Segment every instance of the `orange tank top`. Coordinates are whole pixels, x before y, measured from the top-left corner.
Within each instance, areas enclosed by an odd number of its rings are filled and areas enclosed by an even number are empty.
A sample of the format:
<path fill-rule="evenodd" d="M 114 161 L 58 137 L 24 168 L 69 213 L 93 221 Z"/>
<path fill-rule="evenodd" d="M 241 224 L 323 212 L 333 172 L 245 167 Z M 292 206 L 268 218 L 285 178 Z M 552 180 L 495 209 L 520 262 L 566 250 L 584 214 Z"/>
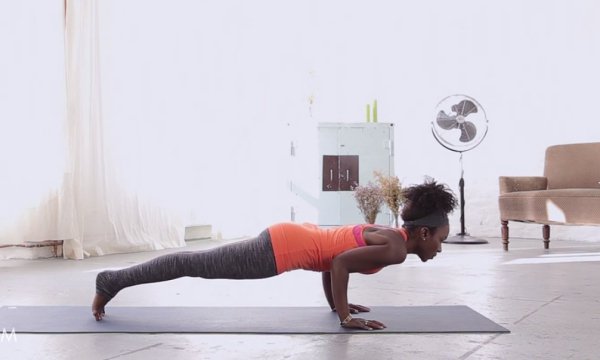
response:
<path fill-rule="evenodd" d="M 333 228 L 321 228 L 313 224 L 281 223 L 268 228 L 274 252 L 278 274 L 297 269 L 317 271 L 330 271 L 333 258 L 346 250 L 366 245 L 362 235 L 362 230 L 372 225 L 352 225 Z M 381 269 L 375 269 L 364 273 L 371 274 Z M 406 239 L 405 234 L 401 232 L 402 236 Z"/>

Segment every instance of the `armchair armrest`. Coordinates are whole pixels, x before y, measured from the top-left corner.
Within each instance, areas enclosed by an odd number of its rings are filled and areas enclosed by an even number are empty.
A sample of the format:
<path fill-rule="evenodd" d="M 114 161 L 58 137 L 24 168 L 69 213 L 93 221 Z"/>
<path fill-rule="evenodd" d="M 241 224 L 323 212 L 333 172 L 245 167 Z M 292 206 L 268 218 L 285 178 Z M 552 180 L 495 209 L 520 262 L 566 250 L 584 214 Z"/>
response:
<path fill-rule="evenodd" d="M 514 177 L 500 176 L 499 181 L 500 194 L 501 194 L 519 191 L 547 190 L 548 179 L 546 177 L 538 176 L 512 176 Z"/>

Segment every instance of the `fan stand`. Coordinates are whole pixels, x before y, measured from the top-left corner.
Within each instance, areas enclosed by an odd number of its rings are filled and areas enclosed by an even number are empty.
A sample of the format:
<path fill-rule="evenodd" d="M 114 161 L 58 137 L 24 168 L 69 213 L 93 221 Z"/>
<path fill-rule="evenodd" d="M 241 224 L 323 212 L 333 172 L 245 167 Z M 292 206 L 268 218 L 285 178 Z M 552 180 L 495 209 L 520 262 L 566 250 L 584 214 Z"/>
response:
<path fill-rule="evenodd" d="M 464 208 L 465 204 L 464 195 L 464 181 L 463 174 L 464 174 L 462 158 L 463 154 L 460 151 L 461 177 L 459 181 L 460 197 L 460 207 L 461 213 L 460 218 L 461 228 L 461 232 L 444 240 L 443 243 L 458 244 L 485 244 L 489 242 L 484 239 L 473 237 L 466 233 L 465 225 Z"/>

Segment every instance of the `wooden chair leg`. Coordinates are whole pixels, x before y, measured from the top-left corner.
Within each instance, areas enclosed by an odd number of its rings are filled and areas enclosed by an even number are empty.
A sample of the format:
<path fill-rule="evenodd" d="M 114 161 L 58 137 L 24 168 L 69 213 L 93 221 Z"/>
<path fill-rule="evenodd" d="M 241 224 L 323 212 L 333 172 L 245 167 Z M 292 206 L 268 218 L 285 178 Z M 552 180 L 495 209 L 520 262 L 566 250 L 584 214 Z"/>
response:
<path fill-rule="evenodd" d="M 502 239 L 503 247 L 505 251 L 508 251 L 509 238 L 509 234 L 508 221 L 504 220 L 501 220 L 501 227 Z"/>
<path fill-rule="evenodd" d="M 550 226 L 548 225 L 543 225 L 543 233 L 544 249 L 549 249 L 549 245 L 550 239 L 549 241 L 550 235 Z"/>

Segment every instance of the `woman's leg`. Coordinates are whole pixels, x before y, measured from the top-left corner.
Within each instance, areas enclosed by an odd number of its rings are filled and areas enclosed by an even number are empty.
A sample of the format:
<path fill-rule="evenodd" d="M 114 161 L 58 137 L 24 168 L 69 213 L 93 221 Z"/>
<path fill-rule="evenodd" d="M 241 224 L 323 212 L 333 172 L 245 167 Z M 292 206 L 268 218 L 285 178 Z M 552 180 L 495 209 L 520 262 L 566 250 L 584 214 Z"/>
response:
<path fill-rule="evenodd" d="M 275 259 L 268 231 L 263 231 L 258 237 L 208 250 L 202 251 L 187 251 L 164 255 L 144 263 L 120 270 L 112 271 L 104 271 L 98 274 L 96 281 L 96 298 L 94 299 L 93 310 L 96 319 L 100 320 L 103 313 L 105 304 L 124 288 L 135 285 L 165 281 L 187 276 L 211 279 L 257 279 L 271 277 L 277 275 Z"/>

